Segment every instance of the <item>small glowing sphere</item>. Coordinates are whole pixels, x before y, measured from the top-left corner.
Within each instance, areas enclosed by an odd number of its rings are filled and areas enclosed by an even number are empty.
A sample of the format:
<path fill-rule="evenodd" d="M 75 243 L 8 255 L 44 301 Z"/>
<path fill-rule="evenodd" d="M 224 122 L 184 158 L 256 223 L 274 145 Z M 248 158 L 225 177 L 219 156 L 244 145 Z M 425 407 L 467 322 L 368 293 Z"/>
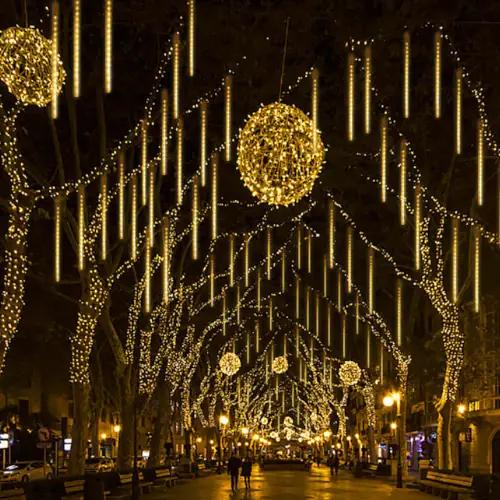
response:
<path fill-rule="evenodd" d="M 460 415 L 463 415 L 465 413 L 466 407 L 464 404 L 459 404 L 457 410 Z"/>
<path fill-rule="evenodd" d="M 325 431 L 324 431 L 323 435 L 325 439 L 329 439 L 330 438 L 332 433 L 330 432 L 332 431 L 327 430 Z"/>
<path fill-rule="evenodd" d="M 287 416 L 284 419 L 284 425 L 287 427 L 289 427 L 293 425 L 293 419 L 291 417 Z"/>
<path fill-rule="evenodd" d="M 261 437 L 257 434 L 254 434 L 252 437 L 252 438 L 254 441 L 258 441 L 260 438 Z"/>
<path fill-rule="evenodd" d="M 52 67 L 51 58 L 52 50 L 51 41 L 43 36 L 39 30 L 35 28 L 10 27 L 0 33 L 0 78 L 6 85 L 9 91 L 20 101 L 26 104 L 33 104 L 40 107 L 47 105 L 52 99 Z M 62 88 L 66 74 L 61 60 L 58 55 L 57 67 L 58 71 L 58 78 L 57 87 L 59 93 Z"/>
<path fill-rule="evenodd" d="M 286 206 L 295 203 L 310 192 L 321 169 L 324 157 L 324 148 L 319 131 L 313 129 L 312 120 L 297 107 L 281 103 L 273 103 L 262 107 L 250 116 L 239 135 L 237 163 L 243 182 L 255 197 L 266 204 Z"/>
<path fill-rule="evenodd" d="M 248 435 L 249 431 L 250 430 L 246 427 L 243 427 L 241 430 L 242 434 L 244 435 Z"/>
<path fill-rule="evenodd" d="M 201 443 L 202 442 L 202 438 L 201 437 L 197 437 L 196 440 L 197 443 Z"/>
<path fill-rule="evenodd" d="M 241 366 L 241 362 L 239 358 L 236 354 L 230 352 L 223 355 L 220 360 L 219 365 L 223 373 L 229 376 L 235 375 L 239 370 Z"/>
<path fill-rule="evenodd" d="M 339 372 L 339 376 L 343 384 L 349 386 L 355 385 L 359 381 L 361 377 L 361 370 L 359 366 L 356 362 L 352 361 L 345 361 L 341 366 Z"/>
<path fill-rule="evenodd" d="M 100 438 L 101 436 L 101 440 L 106 440 L 107 438 L 107 434 L 105 433 L 101 433 Z"/>
<path fill-rule="evenodd" d="M 387 407 L 389 407 L 393 406 L 394 402 L 394 400 L 392 396 L 388 395 L 383 398 L 383 405 Z"/>
<path fill-rule="evenodd" d="M 281 374 L 286 372 L 288 368 L 288 362 L 285 356 L 278 356 L 273 360 L 272 364 L 272 368 L 273 372 L 277 374 Z"/>
<path fill-rule="evenodd" d="M 390 428 L 393 430 L 397 429 L 397 424 L 396 422 L 392 422 L 390 425 Z"/>
<path fill-rule="evenodd" d="M 225 415 L 221 415 L 219 418 L 219 423 L 224 426 L 228 424 L 229 420 L 227 416 Z"/>
<path fill-rule="evenodd" d="M 270 432 L 270 436 L 272 439 L 276 439 L 278 437 L 278 433 L 276 431 L 272 431 Z"/>
<path fill-rule="evenodd" d="M 118 423 L 117 425 L 114 425 L 113 429 L 115 433 L 119 433 L 121 431 L 121 427 Z"/>
<path fill-rule="evenodd" d="M 356 437 L 354 438 L 358 440 L 360 436 L 359 437 L 359 433 L 356 433 L 354 437 Z"/>
<path fill-rule="evenodd" d="M 267 416 L 266 418 L 265 416 L 261 418 L 261 424 L 263 425 L 267 425 L 268 423 L 268 421 Z"/>

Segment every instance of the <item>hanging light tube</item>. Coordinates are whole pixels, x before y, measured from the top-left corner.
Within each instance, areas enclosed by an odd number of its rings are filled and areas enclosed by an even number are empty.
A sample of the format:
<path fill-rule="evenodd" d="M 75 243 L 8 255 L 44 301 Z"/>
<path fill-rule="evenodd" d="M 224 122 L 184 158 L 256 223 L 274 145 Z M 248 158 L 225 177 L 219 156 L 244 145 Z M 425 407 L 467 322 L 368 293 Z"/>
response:
<path fill-rule="evenodd" d="M 167 175 L 168 169 L 168 93 L 167 89 L 163 88 L 161 92 L 161 136 L 160 153 L 161 151 L 160 165 L 161 175 L 163 176 Z"/>
<path fill-rule="evenodd" d="M 124 220 L 125 216 L 124 214 L 125 210 L 125 155 L 122 149 L 118 155 L 118 240 L 123 241 L 125 234 L 125 224 Z"/>
<path fill-rule="evenodd" d="M 348 53 L 347 66 L 347 137 L 349 141 L 353 141 L 355 132 L 355 57 L 353 52 Z"/>
<path fill-rule="evenodd" d="M 347 239 L 346 237 L 347 245 L 347 291 L 349 294 L 352 292 L 353 272 L 353 228 L 349 225 L 347 228 Z"/>
<path fill-rule="evenodd" d="M 484 124 L 482 119 L 477 120 L 477 205 L 482 207 L 484 200 Z"/>
<path fill-rule="evenodd" d="M 76 99 L 80 97 L 81 85 L 81 0 L 73 0 L 73 97 Z"/>
<path fill-rule="evenodd" d="M 213 253 L 210 256 L 210 278 L 209 282 L 210 290 L 210 304 L 213 308 L 214 304 L 215 294 L 215 257 Z"/>
<path fill-rule="evenodd" d="M 225 108 L 225 161 L 227 162 L 231 161 L 231 144 L 232 126 L 231 128 L 232 120 L 232 75 L 227 75 L 225 78 L 224 88 Z"/>
<path fill-rule="evenodd" d="M 455 138 L 455 152 L 458 156 L 462 151 L 462 69 L 458 68 L 455 72 Z"/>
<path fill-rule="evenodd" d="M 212 241 L 216 240 L 218 232 L 218 157 L 217 153 L 213 153 L 211 160 L 211 239 Z"/>
<path fill-rule="evenodd" d="M 473 229 L 473 273 L 474 295 L 474 312 L 479 314 L 480 310 L 480 297 L 481 293 L 480 289 L 481 283 L 481 265 L 480 261 L 481 257 L 481 242 L 480 237 L 481 235 L 479 226 L 475 226 Z"/>
<path fill-rule="evenodd" d="M 442 61 L 442 35 L 440 31 L 436 31 L 434 35 L 434 115 L 436 119 L 441 118 L 441 83 Z"/>
<path fill-rule="evenodd" d="M 396 335 L 397 344 L 400 348 L 402 345 L 402 315 L 403 311 L 402 300 L 402 282 L 400 278 L 396 278 Z"/>
<path fill-rule="evenodd" d="M 414 250 L 415 268 L 417 271 L 420 270 L 421 258 L 420 235 L 421 227 L 420 229 L 421 217 L 421 187 L 418 182 L 415 187 L 415 240 L 414 244 L 415 246 Z"/>
<path fill-rule="evenodd" d="M 107 228 L 107 208 L 108 204 L 107 183 L 107 174 L 105 173 L 101 175 L 100 182 L 100 198 L 101 220 L 101 258 L 104 262 L 107 258 L 108 247 Z"/>
<path fill-rule="evenodd" d="M 61 222 L 62 200 L 62 195 L 57 195 L 54 201 L 54 281 L 59 284 L 61 277 Z"/>
<path fill-rule="evenodd" d="M 374 269 L 375 265 L 374 258 L 374 251 L 372 247 L 368 247 L 368 274 L 367 278 L 368 284 L 368 308 L 369 314 L 372 314 L 374 309 Z"/>
<path fill-rule="evenodd" d="M 180 116 L 180 36 L 178 32 L 176 32 L 173 37 L 172 67 L 172 85 L 173 89 L 172 102 L 172 115 L 173 119 L 177 120 Z"/>
<path fill-rule="evenodd" d="M 130 188 L 131 217 L 130 229 L 131 229 L 130 241 L 131 247 L 131 257 L 134 262 L 137 257 L 137 175 L 135 174 L 131 177 Z"/>
<path fill-rule="evenodd" d="M 164 304 L 166 305 L 169 303 L 170 265 L 170 242 L 169 225 L 170 221 L 168 216 L 165 216 L 163 220 L 162 231 L 163 235 L 162 242 L 162 254 L 163 259 L 162 266 L 162 277 L 163 299 Z"/>
<path fill-rule="evenodd" d="M 83 271 L 85 267 L 85 203 L 85 185 L 79 185 L 78 190 L 78 197 L 77 201 L 78 205 L 78 271 Z"/>
<path fill-rule="evenodd" d="M 452 230 L 451 238 L 452 242 L 451 257 L 452 272 L 451 275 L 451 295 L 453 303 L 457 303 L 458 299 L 459 266 L 459 220 L 455 217 L 451 219 L 451 232 Z"/>
<path fill-rule="evenodd" d="M 403 67 L 403 115 L 405 119 L 409 118 L 410 114 L 410 68 L 411 64 L 410 59 L 411 55 L 410 40 L 410 33 L 406 30 L 403 35 L 403 60 L 404 58 Z"/>
<path fill-rule="evenodd" d="M 207 124 L 208 104 L 206 100 L 203 100 L 200 105 L 200 162 L 201 184 L 204 188 L 206 184 L 206 174 L 207 152 Z"/>
<path fill-rule="evenodd" d="M 329 199 L 328 204 L 328 231 L 329 265 L 330 269 L 333 269 L 334 265 L 335 251 L 335 207 L 333 199 Z"/>
<path fill-rule="evenodd" d="M 234 233 L 231 233 L 229 237 L 229 285 L 230 287 L 234 286 L 235 276 L 235 270 L 234 253 L 235 237 Z"/>
<path fill-rule="evenodd" d="M 246 234 L 245 238 L 244 251 L 244 279 L 245 287 L 249 287 L 249 278 L 250 256 L 250 240 L 251 236 Z"/>
<path fill-rule="evenodd" d="M 190 77 L 193 77 L 195 72 L 195 36 L 196 14 L 196 5 L 195 0 L 188 0 L 188 65 L 188 73 Z"/>
<path fill-rule="evenodd" d="M 284 249 L 283 248 L 281 255 L 281 291 L 285 293 L 286 287 L 286 254 Z"/>
<path fill-rule="evenodd" d="M 154 244 L 154 237 L 155 215 L 155 174 L 152 165 L 149 170 L 149 174 L 148 199 L 148 212 L 149 222 L 148 226 L 149 238 L 149 243 L 153 248 Z"/>
<path fill-rule="evenodd" d="M 407 190 L 407 145 L 406 141 L 403 137 L 400 142 L 400 204 L 400 223 L 403 227 L 406 223 L 406 212 Z"/>
<path fill-rule="evenodd" d="M 199 253 L 199 180 L 197 175 L 193 176 L 192 195 L 192 259 L 197 261 Z"/>
<path fill-rule="evenodd" d="M 183 194 L 183 119 L 179 118 L 177 121 L 177 163 L 176 167 L 177 181 L 177 204 L 180 205 L 182 204 Z"/>
<path fill-rule="evenodd" d="M 272 257 L 272 231 L 271 227 L 267 227 L 266 250 L 267 253 L 266 258 L 266 271 L 267 279 L 269 280 L 271 279 L 272 263 L 271 259 Z"/>
<path fill-rule="evenodd" d="M 387 166 L 388 150 L 387 127 L 387 118 L 385 115 L 381 117 L 380 124 L 380 176 L 381 198 L 382 203 L 385 203 L 387 198 Z"/>
<path fill-rule="evenodd" d="M 372 60 L 371 45 L 366 45 L 364 49 L 364 73 L 365 77 L 364 82 L 364 118 L 365 134 L 371 134 L 371 96 L 372 88 L 371 90 L 372 81 Z"/>
<path fill-rule="evenodd" d="M 52 5 L 51 32 L 51 116 L 53 120 L 58 119 L 58 105 L 59 83 L 59 18 L 60 12 L 58 0 L 53 0 Z"/>

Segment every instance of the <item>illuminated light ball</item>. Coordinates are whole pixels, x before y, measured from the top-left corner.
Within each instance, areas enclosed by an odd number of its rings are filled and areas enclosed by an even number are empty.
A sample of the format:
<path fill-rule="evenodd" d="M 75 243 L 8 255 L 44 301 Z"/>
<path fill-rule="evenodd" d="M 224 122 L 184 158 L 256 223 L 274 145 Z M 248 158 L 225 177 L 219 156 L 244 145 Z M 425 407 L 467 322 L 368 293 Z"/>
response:
<path fill-rule="evenodd" d="M 287 416 L 284 419 L 284 425 L 287 427 L 291 427 L 293 425 L 293 421 L 291 417 Z"/>
<path fill-rule="evenodd" d="M 11 27 L 0 33 L 0 78 L 6 85 L 9 91 L 20 101 L 26 104 L 33 104 L 40 107 L 47 105 L 52 100 L 52 70 L 51 57 L 52 49 L 50 40 L 44 37 L 38 29 L 31 27 L 27 28 Z M 66 75 L 60 56 L 58 56 L 58 92 L 60 92 L 64 83 Z"/>
<path fill-rule="evenodd" d="M 239 370 L 241 366 L 241 362 L 239 358 L 235 353 L 231 352 L 224 354 L 221 358 L 219 362 L 220 368 L 223 373 L 229 376 L 235 375 Z"/>
<path fill-rule="evenodd" d="M 277 374 L 281 374 L 286 372 L 288 368 L 288 362 L 285 356 L 278 356 L 273 360 L 272 365 L 272 371 Z"/>
<path fill-rule="evenodd" d="M 356 362 L 352 361 L 346 361 L 341 365 L 339 372 L 339 376 L 343 384 L 347 386 L 351 386 L 356 384 L 360 380 L 361 376 L 361 370 L 359 366 Z"/>
<path fill-rule="evenodd" d="M 324 157 L 324 147 L 318 130 L 314 131 L 311 119 L 297 107 L 281 103 L 273 103 L 262 107 L 250 116 L 239 135 L 237 164 L 244 184 L 259 201 L 272 205 L 287 206 L 298 201 L 312 190 L 315 181 L 321 170 Z"/>
<path fill-rule="evenodd" d="M 279 434 L 275 431 L 271 431 L 270 433 L 270 437 L 273 439 L 277 439 L 278 435 Z"/>
<path fill-rule="evenodd" d="M 268 423 L 268 418 L 264 416 L 264 417 L 261 418 L 261 424 L 263 425 L 267 425 Z"/>

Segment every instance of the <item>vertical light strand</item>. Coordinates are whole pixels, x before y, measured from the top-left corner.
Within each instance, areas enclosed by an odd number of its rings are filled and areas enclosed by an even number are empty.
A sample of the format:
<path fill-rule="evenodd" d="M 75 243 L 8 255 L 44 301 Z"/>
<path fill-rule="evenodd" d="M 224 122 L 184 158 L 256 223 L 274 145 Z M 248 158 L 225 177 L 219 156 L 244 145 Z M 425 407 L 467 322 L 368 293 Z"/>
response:
<path fill-rule="evenodd" d="M 182 187 L 183 189 L 183 119 L 179 118 L 177 121 L 177 130 L 176 128 L 177 136 L 177 154 L 176 169 L 177 191 L 177 204 L 180 205 L 182 204 L 183 192 Z"/>
<path fill-rule="evenodd" d="M 207 124 L 208 104 L 206 100 L 203 100 L 200 105 L 200 163 L 201 185 L 204 188 L 206 184 L 206 174 L 207 152 Z"/>
<path fill-rule="evenodd" d="M 296 275 L 295 278 L 295 318 L 298 319 L 300 318 L 300 279 L 298 275 Z"/>
<path fill-rule="evenodd" d="M 113 44 L 113 0 L 104 0 L 105 4 L 104 23 L 104 85 L 105 93 L 109 94 L 112 90 L 112 68 L 113 60 L 112 62 Z"/>
<path fill-rule="evenodd" d="M 58 105 L 59 83 L 59 3 L 57 0 L 53 0 L 52 5 L 51 28 L 51 116 L 54 120 L 58 118 Z"/>
<path fill-rule="evenodd" d="M 372 314 L 374 309 L 374 268 L 375 264 L 374 259 L 374 251 L 372 247 L 369 247 L 367 251 L 367 277 L 368 287 L 367 285 L 368 291 L 368 308 L 369 314 Z"/>
<path fill-rule="evenodd" d="M 402 294 L 403 294 L 402 281 L 400 278 L 396 278 L 396 294 L 395 292 L 396 298 L 396 337 L 397 345 L 401 348 L 403 339 L 402 336 L 403 335 L 402 330 L 403 306 L 402 303 L 403 299 Z"/>
<path fill-rule="evenodd" d="M 261 276 L 260 265 L 256 270 L 256 303 L 257 311 L 261 311 Z"/>
<path fill-rule="evenodd" d="M 360 324 L 360 301 L 359 292 L 356 292 L 355 299 L 355 334 L 359 336 Z"/>
<path fill-rule="evenodd" d="M 172 115 L 173 119 L 177 120 L 180 115 L 180 36 L 178 32 L 176 32 L 173 37 L 172 65 Z"/>
<path fill-rule="evenodd" d="M 405 119 L 409 118 L 410 114 L 410 77 L 411 55 L 410 39 L 410 35 L 409 31 L 405 31 L 403 35 L 403 115 Z"/>
<path fill-rule="evenodd" d="M 315 297 L 315 333 L 319 338 L 320 332 L 320 296 L 319 292 L 316 292 Z"/>
<path fill-rule="evenodd" d="M 236 289 L 236 321 L 238 325 L 241 323 L 241 305 L 240 286 L 241 285 L 237 284 Z"/>
<path fill-rule="evenodd" d="M 107 253 L 108 249 L 107 240 L 107 207 L 108 203 L 107 188 L 107 174 L 105 173 L 100 176 L 100 198 L 101 220 L 101 258 L 103 261 L 107 259 Z"/>
<path fill-rule="evenodd" d="M 380 120 L 380 177 L 381 199 L 382 202 L 385 203 L 387 198 L 387 166 L 388 150 L 387 127 L 387 116 L 383 115 Z"/>
<path fill-rule="evenodd" d="M 415 215 L 415 230 L 414 253 L 415 269 L 420 271 L 421 259 L 420 236 L 421 227 L 420 229 L 421 217 L 421 188 L 420 183 L 417 183 L 415 187 Z"/>
<path fill-rule="evenodd" d="M 78 197 L 77 201 L 78 205 L 78 271 L 83 271 L 85 267 L 85 249 L 84 245 L 85 233 L 85 185 L 78 185 Z"/>
<path fill-rule="evenodd" d="M 342 355 L 343 359 L 346 359 L 347 355 L 347 330 L 346 315 L 342 313 L 341 318 L 341 324 L 342 344 Z"/>
<path fill-rule="evenodd" d="M 170 276 L 170 238 L 169 217 L 165 216 L 163 220 L 162 229 L 162 256 L 163 260 L 162 265 L 162 281 L 163 301 L 166 306 L 169 302 Z"/>
<path fill-rule="evenodd" d="M 160 167 L 161 175 L 163 176 L 167 175 L 168 169 L 168 93 L 167 89 L 163 88 L 161 92 L 161 133 L 160 152 L 161 156 L 160 161 Z"/>
<path fill-rule="evenodd" d="M 329 268 L 333 269 L 334 265 L 335 253 L 335 206 L 333 200 L 329 199 L 328 204 L 328 246 L 329 264 Z"/>
<path fill-rule="evenodd" d="M 347 137 L 349 141 L 353 141 L 355 133 L 355 57 L 353 52 L 349 52 L 347 60 Z"/>
<path fill-rule="evenodd" d="M 143 119 L 141 123 L 141 204 L 143 207 L 147 204 L 148 196 L 148 133 L 148 124 L 146 119 Z"/>
<path fill-rule="evenodd" d="M 458 268 L 459 260 L 459 220 L 454 217 L 451 220 L 451 268 L 451 294 L 452 302 L 457 304 L 458 298 L 459 266 Z"/>
<path fill-rule="evenodd" d="M 218 155 L 214 153 L 211 159 L 211 240 L 213 241 L 217 238 L 218 230 Z"/>
<path fill-rule="evenodd" d="M 346 247 L 347 257 L 347 293 L 352 293 L 353 273 L 353 229 L 351 225 L 347 226 L 346 243 L 347 249 Z"/>
<path fill-rule="evenodd" d="M 327 257 L 325 254 L 323 257 L 323 297 L 326 298 L 328 294 L 328 262 Z"/>
<path fill-rule="evenodd" d="M 130 232 L 131 230 L 130 239 L 130 252 L 132 260 L 136 261 L 137 255 L 137 191 L 137 176 L 138 175 L 134 174 L 131 179 L 130 186 L 130 193 L 131 213 Z"/>
<path fill-rule="evenodd" d="M 244 250 L 244 281 L 245 287 L 249 287 L 249 278 L 250 256 L 250 235 L 246 235 L 245 237 Z"/>
<path fill-rule="evenodd" d="M 210 277 L 209 281 L 210 293 L 210 304 L 213 308 L 214 304 L 215 294 L 215 257 L 213 253 L 210 256 L 210 264 L 209 262 L 210 270 Z"/>
<path fill-rule="evenodd" d="M 383 344 L 381 344 L 380 347 L 380 384 L 383 385 L 384 383 L 384 379 L 385 375 L 384 370 L 384 357 Z"/>
<path fill-rule="evenodd" d="M 307 232 L 307 270 L 310 275 L 312 272 L 312 233 L 310 229 L 308 229 Z"/>
<path fill-rule="evenodd" d="M 364 124 L 365 134 L 371 134 L 371 95 L 372 91 L 371 87 L 372 83 L 372 56 L 371 45 L 366 45 L 364 49 L 364 94 Z"/>
<path fill-rule="evenodd" d="M 195 71 L 195 40 L 196 18 L 196 7 L 195 0 L 188 0 L 188 75 L 193 78 Z"/>
<path fill-rule="evenodd" d="M 144 312 L 147 314 L 151 312 L 151 244 L 149 240 L 149 233 L 147 233 L 145 241 L 144 262 L 144 281 L 145 279 L 144 286 L 145 286 L 144 293 Z"/>
<path fill-rule="evenodd" d="M 197 261 L 199 253 L 199 180 L 198 175 L 193 176 L 192 193 L 192 259 Z"/>
<path fill-rule="evenodd" d="M 81 77 L 81 0 L 73 0 L 73 82 L 73 96 L 75 99 L 80 97 Z"/>
<path fill-rule="evenodd" d="M 477 124 L 477 190 L 476 194 L 477 198 L 477 205 L 482 207 L 484 200 L 484 124 L 482 119 L 478 119 Z"/>
<path fill-rule="evenodd" d="M 154 244 L 154 237 L 155 215 L 155 172 L 152 164 L 149 169 L 148 176 L 149 183 L 148 188 L 148 212 L 149 222 L 148 226 L 149 236 L 149 243 L 153 248 Z"/>
<path fill-rule="evenodd" d="M 437 119 L 441 118 L 441 84 L 442 62 L 442 36 L 441 31 L 436 31 L 434 35 L 434 117 Z"/>
<path fill-rule="evenodd" d="M 371 331 L 370 326 L 367 322 L 366 327 L 366 365 L 368 369 L 371 368 Z"/>
<path fill-rule="evenodd" d="M 61 223 L 62 201 L 62 195 L 57 195 L 54 200 L 54 281 L 59 284 L 61 277 Z"/>
<path fill-rule="evenodd" d="M 118 217 L 118 240 L 123 241 L 125 234 L 125 222 L 124 220 L 125 216 L 124 211 L 125 213 L 125 154 L 123 150 L 120 150 L 118 157 L 118 209 L 117 213 Z"/>
<path fill-rule="evenodd" d="M 269 327 L 269 331 L 272 331 L 273 329 L 273 298 L 269 296 L 268 313 Z M 274 360 L 274 355 L 273 358 Z"/>
<path fill-rule="evenodd" d="M 313 149 L 316 149 L 318 126 L 318 112 L 319 90 L 319 71 L 315 67 L 311 73 L 311 110 L 312 124 L 313 132 L 312 130 L 313 142 Z"/>
<path fill-rule="evenodd" d="M 268 280 L 272 279 L 271 278 L 272 262 L 272 231 L 271 227 L 267 227 L 266 236 L 266 275 Z"/>
<path fill-rule="evenodd" d="M 232 120 L 232 75 L 226 75 L 224 83 L 224 91 L 225 113 L 225 161 L 227 162 L 231 161 L 231 150 Z"/>
<path fill-rule="evenodd" d="M 248 332 L 247 331 L 246 338 L 246 361 L 247 365 L 250 364 L 250 336 Z"/>
<path fill-rule="evenodd" d="M 330 302 L 327 302 L 327 346 L 331 348 L 331 342 L 332 338 L 331 337 L 332 324 L 331 310 L 331 306 Z"/>
<path fill-rule="evenodd" d="M 455 141 L 455 152 L 458 156 L 462 151 L 462 69 L 458 68 L 455 72 L 455 129 L 454 133 Z"/>
<path fill-rule="evenodd" d="M 400 188 L 399 192 L 400 198 L 399 197 L 400 213 L 400 224 L 404 226 L 406 223 L 406 213 L 407 191 L 407 144 L 405 139 L 401 137 L 400 144 Z"/>
<path fill-rule="evenodd" d="M 285 293 L 286 287 L 286 254 L 284 249 L 283 248 L 281 255 L 281 291 Z"/>
<path fill-rule="evenodd" d="M 260 349 L 260 322 L 257 318 L 256 320 L 255 325 L 255 347 L 256 353 L 259 353 Z"/>
<path fill-rule="evenodd" d="M 480 302 L 481 270 L 481 266 L 480 262 L 481 256 L 480 226 L 477 225 L 473 227 L 473 268 L 474 298 L 474 312 L 479 313 L 480 309 Z"/>
<path fill-rule="evenodd" d="M 297 265 L 297 269 L 301 270 L 302 258 L 302 228 L 301 223 L 297 224 L 296 233 L 296 245 Z"/>
<path fill-rule="evenodd" d="M 234 249 L 235 243 L 235 237 L 234 233 L 231 233 L 229 237 L 229 256 L 228 254 L 229 260 L 228 266 L 229 268 L 229 285 L 230 287 L 234 286 L 235 274 L 235 259 L 234 255 L 235 251 Z"/>
<path fill-rule="evenodd" d="M 300 350 L 300 338 L 299 327 L 297 323 L 295 326 L 295 356 L 297 360 L 299 358 Z"/>
<path fill-rule="evenodd" d="M 341 312 L 343 303 L 342 296 L 342 275 L 340 271 L 341 270 L 337 270 L 337 308 L 338 312 Z"/>
<path fill-rule="evenodd" d="M 305 286 L 305 291 L 304 289 L 305 297 L 305 326 L 307 330 L 310 330 L 310 288 L 309 286 Z"/>
<path fill-rule="evenodd" d="M 311 335 L 310 340 L 310 362 L 311 368 L 313 367 L 314 363 L 314 358 L 315 348 L 314 343 L 314 339 Z"/>
<path fill-rule="evenodd" d="M 226 294 L 225 290 L 223 290 L 222 295 L 222 330 L 223 336 L 226 336 L 226 321 L 227 323 L 226 313 L 227 303 L 226 298 Z"/>

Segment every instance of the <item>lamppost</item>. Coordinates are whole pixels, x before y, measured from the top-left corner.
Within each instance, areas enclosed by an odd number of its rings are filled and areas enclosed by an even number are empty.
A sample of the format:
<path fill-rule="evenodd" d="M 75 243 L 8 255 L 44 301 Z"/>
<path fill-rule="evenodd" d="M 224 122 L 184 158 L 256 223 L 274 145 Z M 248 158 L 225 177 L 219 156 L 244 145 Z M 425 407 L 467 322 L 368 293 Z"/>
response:
<path fill-rule="evenodd" d="M 397 416 L 396 431 L 398 449 L 397 458 L 397 481 L 396 488 L 403 488 L 402 469 L 401 446 L 402 442 L 401 429 L 401 397 L 399 391 L 391 394 L 384 397 L 383 402 L 384 406 L 389 407 L 393 407 L 394 403 L 396 403 Z"/>
<path fill-rule="evenodd" d="M 223 457 L 222 452 L 223 438 L 223 434 L 225 430 L 225 426 L 228 424 L 229 420 L 227 416 L 222 414 L 219 418 L 219 425 L 220 423 L 218 437 L 219 444 L 218 442 L 219 448 L 219 462 L 217 471 L 219 474 L 222 473 L 222 461 Z"/>

